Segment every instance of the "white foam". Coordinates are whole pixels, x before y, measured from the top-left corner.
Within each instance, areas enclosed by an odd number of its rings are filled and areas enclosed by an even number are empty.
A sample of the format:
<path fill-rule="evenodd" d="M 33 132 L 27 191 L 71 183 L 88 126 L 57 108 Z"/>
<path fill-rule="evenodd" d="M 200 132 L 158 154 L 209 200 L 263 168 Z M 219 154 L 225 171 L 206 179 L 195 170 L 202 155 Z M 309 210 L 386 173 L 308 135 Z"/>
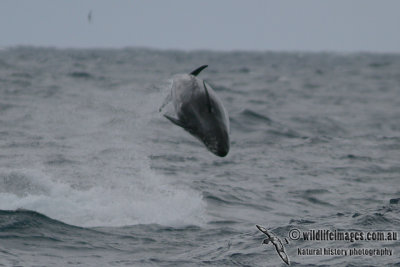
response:
<path fill-rule="evenodd" d="M 139 224 L 149 224 L 153 223 L 172 226 L 187 225 L 200 225 L 204 223 L 205 204 L 199 193 L 187 187 L 168 184 L 165 177 L 155 174 L 151 169 L 145 168 L 130 181 L 126 180 L 118 180 L 106 185 L 95 186 L 87 190 L 74 189 L 70 185 L 54 181 L 42 173 L 38 175 L 38 171 L 23 170 L 13 171 L 31 179 L 33 183 L 47 189 L 33 194 L 27 192 L 20 194 L 5 192 L 0 192 L 0 209 L 11 210 L 21 208 L 33 210 L 69 224 L 80 226 L 121 226 Z"/>

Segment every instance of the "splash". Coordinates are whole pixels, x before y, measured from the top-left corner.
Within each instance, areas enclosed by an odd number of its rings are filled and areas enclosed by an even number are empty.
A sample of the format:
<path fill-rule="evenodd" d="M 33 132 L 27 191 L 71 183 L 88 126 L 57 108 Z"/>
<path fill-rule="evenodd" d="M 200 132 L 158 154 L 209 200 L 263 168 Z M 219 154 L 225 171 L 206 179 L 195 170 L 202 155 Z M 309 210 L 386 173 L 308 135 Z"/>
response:
<path fill-rule="evenodd" d="M 20 208 L 32 210 L 42 213 L 52 218 L 74 225 L 87 227 L 100 226 L 121 226 L 139 224 L 157 224 L 173 226 L 186 225 L 198 225 L 204 222 L 205 203 L 199 193 L 185 186 L 178 186 L 168 183 L 164 176 L 155 174 L 150 168 L 145 168 L 137 174 L 137 179 L 131 181 L 124 179 L 116 180 L 112 183 L 95 186 L 85 190 L 75 188 L 68 184 L 54 181 L 43 173 L 32 170 L 18 170 L 0 174 L 0 182 L 2 186 L 0 193 L 0 209 L 7 210 L 14 210 Z"/>

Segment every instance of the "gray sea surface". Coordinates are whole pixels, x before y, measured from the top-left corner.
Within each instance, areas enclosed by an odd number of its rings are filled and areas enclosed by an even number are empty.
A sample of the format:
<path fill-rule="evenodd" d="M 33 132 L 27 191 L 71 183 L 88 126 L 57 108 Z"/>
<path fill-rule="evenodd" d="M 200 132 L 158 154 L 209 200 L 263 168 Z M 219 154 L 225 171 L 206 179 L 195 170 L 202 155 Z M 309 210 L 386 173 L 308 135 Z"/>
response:
<path fill-rule="evenodd" d="M 400 54 L 344 53 L 313 53 L 174 51 L 129 48 L 123 49 L 62 49 L 26 47 L 0 49 L 0 266 L 286 266 L 272 244 L 261 244 L 265 236 L 254 225 L 262 225 L 281 239 L 292 266 L 400 266 L 400 100 Z M 164 118 L 159 109 L 171 86 L 171 77 L 178 73 L 188 73 L 203 64 L 210 65 L 199 76 L 214 88 L 229 113 L 231 128 L 231 150 L 226 158 L 215 157 L 196 139 Z M 308 241 L 304 235 L 313 231 L 319 235 Z M 343 233 L 345 240 L 338 240 L 337 233 Z M 396 240 L 387 240 L 392 232 Z M 377 240 L 382 234 L 386 240 Z M 330 239 L 328 230 L 335 235 Z"/>

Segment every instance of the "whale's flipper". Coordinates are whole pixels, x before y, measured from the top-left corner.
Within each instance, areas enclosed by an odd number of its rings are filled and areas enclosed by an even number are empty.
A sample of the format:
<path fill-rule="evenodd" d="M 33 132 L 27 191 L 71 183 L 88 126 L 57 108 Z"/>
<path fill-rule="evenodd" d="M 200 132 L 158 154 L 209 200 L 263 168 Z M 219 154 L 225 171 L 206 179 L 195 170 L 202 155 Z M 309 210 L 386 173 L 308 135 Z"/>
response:
<path fill-rule="evenodd" d="M 172 98 L 171 94 L 168 94 L 164 100 L 162 104 L 159 109 L 159 112 L 161 112 L 164 107 L 170 102 L 171 102 Z"/>
<path fill-rule="evenodd" d="M 208 67 L 208 65 L 204 65 L 192 71 L 190 74 L 196 76 L 204 69 L 207 67 Z"/>
<path fill-rule="evenodd" d="M 208 111 L 211 113 L 212 112 L 211 103 L 210 97 L 209 95 L 205 81 L 203 79 L 203 85 L 204 87 L 207 100 Z"/>
<path fill-rule="evenodd" d="M 170 121 L 176 125 L 185 129 L 186 129 L 185 124 L 183 123 L 178 119 L 172 117 L 168 115 L 164 114 L 164 118 L 165 117 L 170 120 Z"/>

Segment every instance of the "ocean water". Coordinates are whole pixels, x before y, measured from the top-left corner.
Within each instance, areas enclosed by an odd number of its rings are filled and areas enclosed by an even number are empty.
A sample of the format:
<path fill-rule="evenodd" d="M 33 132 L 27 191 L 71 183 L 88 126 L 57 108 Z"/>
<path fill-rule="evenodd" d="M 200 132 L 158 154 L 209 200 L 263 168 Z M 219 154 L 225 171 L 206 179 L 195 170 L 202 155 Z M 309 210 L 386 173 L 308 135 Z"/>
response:
<path fill-rule="evenodd" d="M 16 47 L 0 50 L 0 266 L 286 266 L 272 244 L 261 244 L 265 237 L 254 225 L 262 225 L 281 238 L 292 266 L 400 266 L 400 240 L 376 240 L 378 234 L 400 233 L 400 54 L 283 53 L 263 52 L 162 51 L 147 49 L 64 49 Z M 219 158 L 208 152 L 200 142 L 164 118 L 158 110 L 170 88 L 172 75 L 179 73 L 187 73 L 203 64 L 210 65 L 199 76 L 212 86 L 223 102 L 230 116 L 231 128 L 231 149 L 227 157 Z M 314 230 L 340 232 L 351 236 L 362 235 L 364 240 L 306 240 L 304 234 Z M 318 255 L 318 249 L 336 249 L 348 255 Z M 368 233 L 374 240 L 365 240 Z M 349 255 L 356 250 L 360 255 Z"/>

